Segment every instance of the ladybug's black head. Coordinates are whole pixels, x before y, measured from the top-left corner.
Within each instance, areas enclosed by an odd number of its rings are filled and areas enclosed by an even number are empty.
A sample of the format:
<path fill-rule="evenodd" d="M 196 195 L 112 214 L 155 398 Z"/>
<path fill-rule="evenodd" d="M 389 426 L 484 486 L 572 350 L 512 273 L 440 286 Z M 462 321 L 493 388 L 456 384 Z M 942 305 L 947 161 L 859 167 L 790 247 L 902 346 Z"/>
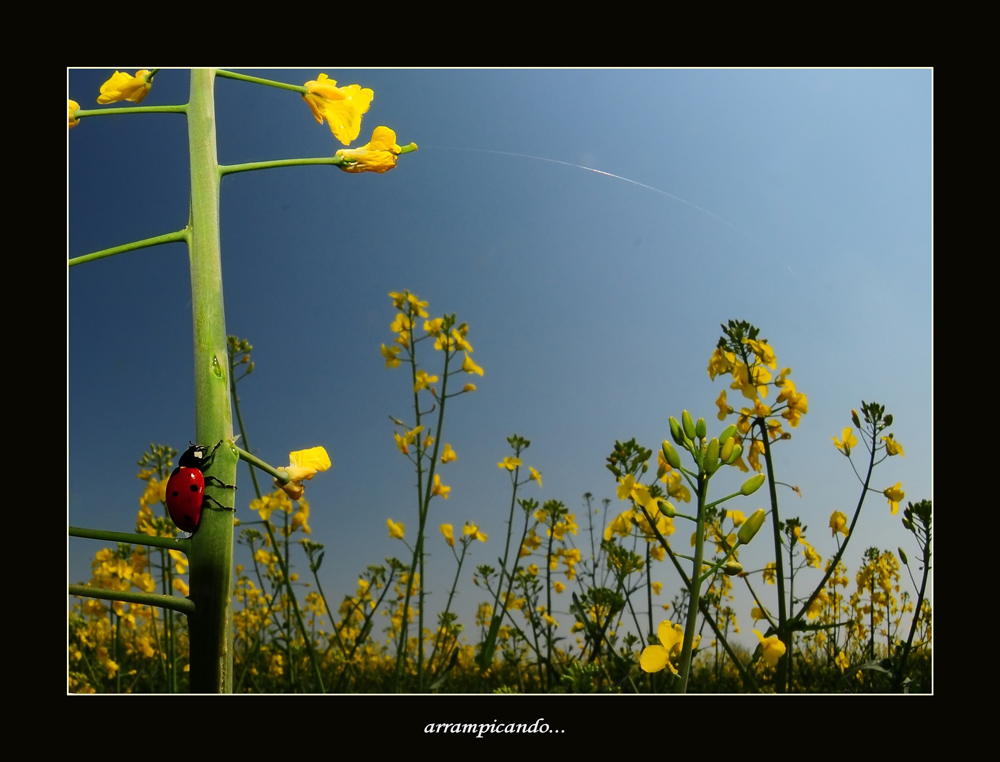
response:
<path fill-rule="evenodd" d="M 201 470 L 207 458 L 207 454 L 208 450 L 205 446 L 192 444 L 179 458 L 179 464 L 181 467 L 194 468 Z"/>
<path fill-rule="evenodd" d="M 190 444 L 190 447 L 179 457 L 179 463 L 180 467 L 195 468 L 204 472 L 207 462 L 211 460 L 222 441 L 210 448 L 204 445 Z"/>

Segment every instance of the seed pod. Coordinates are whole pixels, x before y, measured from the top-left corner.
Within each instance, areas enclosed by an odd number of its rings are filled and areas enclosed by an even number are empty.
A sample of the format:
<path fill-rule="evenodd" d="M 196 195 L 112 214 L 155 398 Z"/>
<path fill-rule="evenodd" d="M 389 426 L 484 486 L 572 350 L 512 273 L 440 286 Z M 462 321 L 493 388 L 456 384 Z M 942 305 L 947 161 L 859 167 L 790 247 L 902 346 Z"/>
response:
<path fill-rule="evenodd" d="M 749 544 L 764 523 L 766 516 L 764 509 L 758 509 L 755 513 L 750 516 L 741 526 L 738 533 L 738 539 L 741 544 Z"/>
<path fill-rule="evenodd" d="M 743 566 L 738 562 L 734 561 L 730 561 L 723 565 L 723 572 L 729 576 L 734 576 L 740 574 L 743 570 Z"/>

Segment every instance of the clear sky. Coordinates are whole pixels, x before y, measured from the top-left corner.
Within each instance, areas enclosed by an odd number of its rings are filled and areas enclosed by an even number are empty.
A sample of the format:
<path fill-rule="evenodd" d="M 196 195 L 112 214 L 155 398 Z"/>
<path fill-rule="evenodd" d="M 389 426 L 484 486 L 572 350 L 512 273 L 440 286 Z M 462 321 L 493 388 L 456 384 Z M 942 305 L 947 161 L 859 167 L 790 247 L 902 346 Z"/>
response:
<path fill-rule="evenodd" d="M 334 466 L 307 485 L 313 541 L 327 545 L 322 580 L 331 604 L 354 592 L 359 572 L 391 555 L 408 560 L 408 550 L 385 529 L 388 517 L 416 531 L 415 476 L 395 446 L 390 415 L 412 421 L 412 396 L 404 369 L 386 370 L 379 345 L 393 341 L 391 291 L 409 290 L 430 303 L 431 316 L 456 312 L 485 372 L 475 393 L 449 401 L 444 437 L 459 457 L 440 471 L 451 498 L 431 502 L 428 587 L 430 612 L 442 610 L 455 564 L 436 526 L 476 521 L 491 538 L 468 559 L 456 605 L 466 624 L 485 594 L 471 583 L 472 569 L 501 555 L 511 486 L 498 466 L 513 432 L 532 440 L 523 460 L 543 473 L 544 488 L 525 487 L 521 496 L 562 500 L 584 525 L 581 494 L 613 498 L 612 511 L 624 510 L 604 461 L 617 438 L 656 448 L 668 434 L 667 417 L 688 409 L 718 434 L 715 400 L 728 383 L 705 371 L 724 321 L 743 318 L 758 326 L 810 406 L 792 440 L 776 446 L 777 477 L 802 489 L 779 493 L 783 516 L 799 516 L 824 560 L 836 550 L 827 525 L 832 511 L 852 512 L 859 496 L 859 481 L 832 443 L 863 399 L 885 404 L 906 454 L 881 464 L 872 482 L 880 490 L 901 482 L 908 501 L 932 497 L 932 72 L 928 70 L 347 70 L 319 68 L 241 72 L 300 85 L 324 72 L 341 84 L 358 84 L 376 93 L 355 146 L 384 124 L 420 147 L 385 175 L 349 175 L 326 165 L 237 174 L 222 180 L 221 226 L 227 331 L 253 342 L 256 370 L 239 388 L 250 443 L 260 458 L 282 466 L 291 450 L 324 445 Z M 68 521 L 77 526 L 133 531 L 142 488 L 135 463 L 151 441 L 183 451 L 194 435 L 190 281 L 185 245 L 177 243 L 73 267 L 68 273 Z M 189 186 L 185 117 L 174 113 L 87 118 L 68 133 L 68 256 L 76 256 L 185 227 Z M 342 147 L 295 92 L 217 79 L 218 157 L 223 164 L 330 155 Z M 869 494 L 847 561 L 852 577 L 866 547 L 917 549 L 880 493 Z M 184 70 L 161 70 L 143 106 L 186 103 L 190 77 Z M 69 70 L 68 96 L 91 109 L 110 70 Z M 69 542 L 69 581 L 87 581 L 97 542 Z M 740 557 L 749 570 L 772 558 L 771 546 L 759 540 Z M 250 481 L 240 465 L 237 516 L 249 520 Z M 667 563 L 657 567 L 667 603 L 680 585 Z M 726 506 L 749 513 L 766 504 L 764 490 Z M 716 497 L 743 481 L 736 471 L 712 483 Z M 737 606 L 743 633 L 754 642 L 746 597 Z M 674 542 L 685 548 L 692 525 L 680 521 Z M 294 557 L 300 575 L 309 576 L 304 557 Z M 584 165 L 632 182 L 570 166 Z"/>

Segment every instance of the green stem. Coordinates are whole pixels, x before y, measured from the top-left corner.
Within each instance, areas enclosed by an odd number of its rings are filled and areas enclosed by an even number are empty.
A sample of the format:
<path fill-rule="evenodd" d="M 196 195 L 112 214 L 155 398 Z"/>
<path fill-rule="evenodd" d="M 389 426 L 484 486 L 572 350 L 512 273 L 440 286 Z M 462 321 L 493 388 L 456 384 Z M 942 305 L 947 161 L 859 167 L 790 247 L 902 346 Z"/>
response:
<path fill-rule="evenodd" d="M 273 467 L 237 446 L 234 447 L 240 459 L 257 468 L 266 472 L 283 484 L 287 484 L 291 480 L 289 474 L 283 469 L 278 469 Z M 242 422 L 240 426 L 242 432 L 243 429 Z M 258 500 L 262 496 L 258 494 Z M 238 401 L 236 405 L 238 412 Z"/>
<path fill-rule="evenodd" d="M 775 569 L 778 592 L 778 619 L 779 625 L 777 633 L 786 650 L 787 658 L 779 661 L 777 673 L 777 691 L 784 694 L 787 690 L 788 680 L 788 671 L 787 666 L 791 658 L 791 639 L 787 630 L 788 617 L 786 603 L 785 580 L 783 563 L 780 522 L 772 458 L 766 420 L 760 416 L 754 422 L 759 428 L 763 443 L 771 510 L 771 517 L 775 555 Z"/>
<path fill-rule="evenodd" d="M 447 617 L 450 611 L 450 607 L 456 590 L 461 570 L 468 547 L 468 542 L 464 542 L 461 556 L 458 560 L 458 564 L 454 581 L 449 594 L 442 620 L 443 625 L 447 623 Z M 432 652 L 427 662 L 427 670 L 433 676 L 432 670 L 434 659 L 439 648 L 441 640 L 441 634 L 442 627 L 439 627 Z"/>
<path fill-rule="evenodd" d="M 710 612 L 704 601 L 700 599 L 699 607 L 703 615 L 732 662 L 740 674 L 745 688 L 749 690 L 759 691 L 757 684 L 751 674 L 747 671 L 724 635 L 710 616 Z M 666 540 L 656 527 L 655 522 L 643 506 L 639 506 L 657 538 L 666 552 L 682 580 L 683 584 L 690 590 L 691 582 L 677 559 L 677 555 L 672 550 Z"/>
<path fill-rule="evenodd" d="M 283 89 L 295 91 L 306 95 L 309 91 L 305 86 L 299 86 L 251 76 L 240 74 L 226 70 L 218 69 L 216 75 L 222 77 Z"/>
<path fill-rule="evenodd" d="M 198 69 L 191 71 L 191 93 L 188 108 L 191 193 L 190 253 L 194 352 L 196 441 L 210 443 L 233 440 L 222 279 L 219 210 L 219 185 L 214 95 L 214 70 Z M 233 517 L 228 511 L 205 511 L 190 546 L 190 591 L 198 614 L 190 619 L 190 684 L 192 692 L 227 693 L 232 692 L 232 585 Z M 237 456 L 230 447 L 220 447 L 207 470 L 224 484 L 235 484 Z M 232 491 L 209 486 L 216 499 L 232 501 Z"/>
<path fill-rule="evenodd" d="M 69 267 L 122 253 L 173 242 L 186 241 L 190 242 L 190 231 L 186 228 L 179 231 L 125 244 L 67 260 Z"/>
<path fill-rule="evenodd" d="M 78 119 L 85 117 L 109 115 L 143 113 L 187 113 L 189 104 L 181 105 L 149 106 L 122 107 L 118 107 L 107 109 L 77 109 L 74 113 L 74 118 Z"/>
<path fill-rule="evenodd" d="M 912 646 L 913 641 L 921 615 L 922 604 L 924 599 L 930 568 L 931 551 L 930 546 L 930 534 L 928 530 L 923 551 L 923 575 L 907 640 L 903 648 L 897 673 L 893 683 L 893 692 L 898 691 L 902 685 L 905 675 L 905 668 Z"/>
<path fill-rule="evenodd" d="M 88 597 L 106 600 L 154 606 L 180 612 L 190 616 L 195 612 L 195 603 L 188 599 L 174 596 L 132 591 L 116 591 L 82 585 L 68 585 L 68 595 Z"/>
<path fill-rule="evenodd" d="M 835 571 L 838 564 L 841 560 L 851 539 L 853 538 L 855 527 L 859 519 L 863 504 L 869 490 L 868 486 L 872 476 L 875 464 L 875 453 L 874 446 L 879 432 L 873 428 L 872 439 L 872 444 L 867 472 L 863 481 L 861 493 L 853 515 L 847 536 L 829 565 L 820 582 L 809 597 L 805 601 L 798 613 L 794 618 L 796 622 L 800 620 L 803 614 L 817 597 Z"/>
<path fill-rule="evenodd" d="M 69 536 L 114 542 L 120 542 L 132 544 L 139 544 L 177 550 L 183 553 L 187 554 L 191 543 L 190 539 L 178 538 L 154 537 L 142 534 L 125 533 L 102 530 L 88 529 L 70 526 L 69 531 Z"/>
<path fill-rule="evenodd" d="M 701 572 L 704 548 L 705 528 L 705 507 L 708 484 L 708 474 L 700 477 L 700 483 L 698 489 L 698 517 L 696 533 L 695 553 L 692 571 L 692 583 L 689 587 L 689 604 L 683 644 L 680 662 L 680 678 L 676 689 L 676 693 L 685 693 L 690 675 L 694 638 L 697 625 L 697 619 L 700 608 L 700 596 L 701 584 L 699 576 Z"/>
<path fill-rule="evenodd" d="M 346 160 L 343 156 L 294 159 L 255 162 L 233 165 L 220 165 L 218 169 L 220 177 L 228 174 L 274 168 L 295 166 L 314 165 L 323 165 L 342 166 Z"/>
<path fill-rule="evenodd" d="M 305 642 L 316 679 L 321 693 L 326 693 L 312 641 L 305 626 L 291 583 L 286 559 L 282 555 L 273 535 L 270 522 L 266 520 L 263 523 L 278 559 L 289 597 L 292 602 L 296 620 Z M 241 448 L 232 446 L 240 459 L 270 474 L 283 483 L 290 481 L 288 473 L 282 469 L 276 469 Z M 240 410 L 239 399 L 235 392 L 235 382 L 231 381 L 231 394 L 243 443 L 249 446 Z M 253 470 L 250 468 L 253 485 L 258 499 L 263 498 Z M 231 360 L 228 365 L 231 379 L 232 368 Z"/>

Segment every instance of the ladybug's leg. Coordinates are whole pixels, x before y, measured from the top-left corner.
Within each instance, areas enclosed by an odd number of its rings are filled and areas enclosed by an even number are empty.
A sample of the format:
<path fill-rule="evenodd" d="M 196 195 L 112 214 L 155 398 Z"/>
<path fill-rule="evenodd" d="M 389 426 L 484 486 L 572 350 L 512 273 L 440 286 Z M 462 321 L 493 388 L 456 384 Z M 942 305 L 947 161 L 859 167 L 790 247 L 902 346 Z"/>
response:
<path fill-rule="evenodd" d="M 226 507 L 207 494 L 203 496 L 203 508 L 207 507 L 213 510 L 217 510 L 235 512 L 235 507 Z M 216 507 L 208 506 L 206 501 L 214 503 Z"/>
<path fill-rule="evenodd" d="M 211 483 L 217 487 L 235 490 L 238 488 L 234 485 L 226 484 L 219 479 L 213 476 L 207 475 L 203 478 L 205 478 L 205 484 Z"/>

